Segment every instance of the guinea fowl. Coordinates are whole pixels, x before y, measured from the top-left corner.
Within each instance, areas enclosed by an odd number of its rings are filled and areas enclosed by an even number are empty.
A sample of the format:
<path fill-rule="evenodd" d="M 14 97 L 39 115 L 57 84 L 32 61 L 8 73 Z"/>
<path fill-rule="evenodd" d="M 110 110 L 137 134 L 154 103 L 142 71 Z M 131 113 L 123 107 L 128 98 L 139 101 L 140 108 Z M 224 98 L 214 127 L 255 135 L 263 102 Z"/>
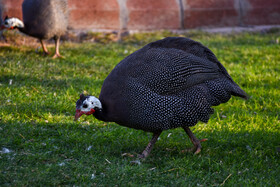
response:
<path fill-rule="evenodd" d="M 3 22 L 2 17 L 2 11 L 1 0 L 0 3 L 0 32 L 4 27 L 4 26 L 2 22 Z"/>
<path fill-rule="evenodd" d="M 52 58 L 60 57 L 59 48 L 59 43 L 61 35 L 65 34 L 68 24 L 68 0 L 24 0 L 22 6 L 23 22 L 17 18 L 10 18 L 6 17 L 4 21 L 4 26 L 8 29 L 17 29 L 22 32 L 26 34 L 34 37 L 39 39 L 43 50 L 45 54 L 49 54 L 47 49 L 43 42 L 43 39 L 47 39 L 54 38 L 55 42 L 56 49 L 55 54 Z"/>
<path fill-rule="evenodd" d="M 5 28 L 3 24 L 2 15 L 2 11 L 1 0 L 0 2 L 0 40 L 4 39 L 3 38 L 2 30 Z"/>
<path fill-rule="evenodd" d="M 162 131 L 179 127 L 182 127 L 190 138 L 194 145 L 193 149 L 197 155 L 201 150 L 201 140 L 197 139 L 188 127 L 196 125 L 200 121 L 207 123 L 213 111 L 212 107 L 228 101 L 232 95 L 247 99 L 247 95 L 233 80 L 222 65 L 211 51 L 200 43 L 187 38 L 177 37 L 169 37 L 149 44 L 128 56 L 117 65 L 107 77 L 104 81 L 99 98 L 92 96 L 86 96 L 82 94 L 76 104 L 76 108 L 75 121 L 83 114 L 89 115 L 93 114 L 97 119 L 108 122 L 115 122 L 121 125 L 154 133 L 153 137 L 145 149 L 139 157 L 143 158 L 147 157 Z"/>

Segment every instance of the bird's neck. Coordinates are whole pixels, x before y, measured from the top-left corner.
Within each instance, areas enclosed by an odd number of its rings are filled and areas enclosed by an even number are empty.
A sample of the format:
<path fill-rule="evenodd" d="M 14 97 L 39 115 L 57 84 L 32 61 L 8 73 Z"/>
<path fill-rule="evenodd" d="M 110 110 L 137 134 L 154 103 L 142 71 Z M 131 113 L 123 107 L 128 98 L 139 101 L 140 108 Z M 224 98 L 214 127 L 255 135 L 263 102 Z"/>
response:
<path fill-rule="evenodd" d="M 107 122 L 111 120 L 109 118 L 108 116 L 107 105 L 103 102 L 100 100 L 99 100 L 100 102 L 100 106 L 101 104 L 100 108 L 98 108 L 94 114 L 95 118 L 99 120 Z"/>
<path fill-rule="evenodd" d="M 17 27 L 17 29 L 21 32 L 26 34 L 26 30 L 25 27 Z"/>
<path fill-rule="evenodd" d="M 24 33 L 26 33 L 25 30 L 25 26 L 23 22 L 24 21 L 19 20 L 21 19 L 16 18 L 10 18 L 13 19 L 13 20 L 16 24 L 15 28 L 16 28 L 20 31 Z"/>
<path fill-rule="evenodd" d="M 105 115 L 103 109 L 100 109 L 96 110 L 94 114 L 92 115 L 94 115 L 96 119 L 103 121 L 106 121 Z"/>

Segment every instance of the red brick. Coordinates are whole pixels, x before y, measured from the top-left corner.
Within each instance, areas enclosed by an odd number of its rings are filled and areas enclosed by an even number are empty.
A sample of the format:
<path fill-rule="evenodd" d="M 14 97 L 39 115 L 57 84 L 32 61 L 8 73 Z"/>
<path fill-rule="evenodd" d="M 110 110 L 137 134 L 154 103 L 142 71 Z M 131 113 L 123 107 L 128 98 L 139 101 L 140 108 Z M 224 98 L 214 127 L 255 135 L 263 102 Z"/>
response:
<path fill-rule="evenodd" d="M 14 7 L 20 8 L 21 8 L 21 7 L 23 0 L 2 0 L 2 4 L 3 4 L 7 7 L 16 8 Z"/>
<path fill-rule="evenodd" d="M 182 0 L 184 7 L 184 22 L 185 28 L 209 27 L 222 26 L 235 26 L 241 23 L 248 25 L 273 24 L 280 24 L 280 5 L 279 0 Z M 180 14 L 178 0 L 127 0 L 127 4 L 129 19 L 128 17 L 127 29 L 137 29 L 141 30 L 156 29 L 180 29 Z M 69 4 L 69 26 L 75 29 L 119 29 L 120 25 L 118 0 L 68 0 Z M 22 14 L 21 5 L 24 0 L 0 0 L 3 6 L 2 9 L 3 16 L 7 15 L 11 17 L 15 17 L 22 18 Z M 242 15 L 240 12 L 239 5 L 240 1 L 243 5 L 248 5 L 243 10 Z"/>
<path fill-rule="evenodd" d="M 76 29 L 118 29 L 119 27 L 119 23 L 118 12 L 114 11 L 95 10 L 91 11 L 79 10 L 72 10 L 70 14 L 69 26 Z"/>
<path fill-rule="evenodd" d="M 101 0 L 103 1 L 97 0 L 69 0 L 69 8 L 70 12 L 69 19 L 69 26 L 76 29 L 118 29 L 119 27 L 119 9 L 118 5 L 117 0 Z"/>
<path fill-rule="evenodd" d="M 202 9 L 224 9 L 233 8 L 235 0 L 186 0 L 182 2 L 184 2 L 185 6 L 189 7 L 193 9 L 197 8 Z"/>
<path fill-rule="evenodd" d="M 129 29 L 137 29 L 141 30 L 158 29 L 176 29 L 180 28 L 179 11 L 179 7 L 177 3 L 177 0 L 158 0 L 154 1 L 146 0 L 127 0 L 127 7 L 129 11 L 129 19 L 127 27 Z"/>
<path fill-rule="evenodd" d="M 119 7 L 118 4 L 117 0 L 82 0 L 68 0 L 70 10 L 71 9 L 81 9 L 98 10 L 118 10 Z"/>
<path fill-rule="evenodd" d="M 3 16 L 9 15 L 7 16 L 11 17 L 16 17 L 20 19 L 22 19 L 22 5 L 21 7 L 23 0 L 2 0 L 3 10 L 3 14 L 2 12 Z"/>
<path fill-rule="evenodd" d="M 145 10 L 162 9 L 168 10 L 172 9 L 176 9 L 176 8 L 178 5 L 176 1 L 177 0 L 157 0 L 153 1 L 149 0 L 127 0 L 127 6 L 129 10 Z"/>
<path fill-rule="evenodd" d="M 279 0 L 247 0 L 252 7 L 255 8 L 265 8 L 270 7 L 270 8 L 274 7 L 278 7 L 279 9 L 280 5 L 280 4 Z"/>
<path fill-rule="evenodd" d="M 184 27 L 187 28 L 209 27 L 214 27 L 233 26 L 238 25 L 238 16 L 237 12 L 233 9 L 205 9 L 203 10 L 185 10 L 184 15 Z"/>
<path fill-rule="evenodd" d="M 207 0 L 209 1 L 201 0 L 187 0 L 189 1 L 184 1 L 184 26 L 185 28 L 208 27 L 217 27 L 238 25 L 239 17 L 238 18 L 238 13 L 234 5 L 235 0 Z"/>
<path fill-rule="evenodd" d="M 244 18 L 244 24 L 248 25 L 252 25 L 269 24 L 280 24 L 280 9 L 276 7 L 274 8 L 255 8 L 249 11 L 245 17 Z"/>
<path fill-rule="evenodd" d="M 250 8 L 244 18 L 244 23 L 250 25 L 270 24 L 280 24 L 280 4 L 279 0 L 266 0 L 265 2 L 262 0 L 248 0 L 249 4 L 250 4 Z"/>

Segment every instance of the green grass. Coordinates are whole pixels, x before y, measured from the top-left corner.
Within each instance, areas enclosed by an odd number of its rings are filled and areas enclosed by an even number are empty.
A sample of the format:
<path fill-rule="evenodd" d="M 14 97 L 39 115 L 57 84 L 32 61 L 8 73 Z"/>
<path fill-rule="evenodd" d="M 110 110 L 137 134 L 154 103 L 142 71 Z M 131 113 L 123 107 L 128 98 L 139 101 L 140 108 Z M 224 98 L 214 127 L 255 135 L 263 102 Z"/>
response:
<path fill-rule="evenodd" d="M 265 34 L 247 33 L 232 35 L 225 35 L 201 33 L 190 33 L 183 35 L 199 41 L 210 48 L 226 68 L 235 81 L 250 95 L 250 99 L 246 101 L 238 98 L 232 98 L 228 103 L 215 107 L 215 112 L 207 124 L 200 123 L 192 128 L 198 138 L 208 138 L 207 142 L 202 142 L 203 150 L 198 156 L 180 151 L 192 145 L 184 131 L 180 129 L 170 130 L 163 132 L 147 160 L 140 160 L 141 164 L 132 164 L 137 159 L 121 155 L 125 153 L 135 154 L 142 152 L 151 137 L 150 133 L 126 128 L 113 123 L 106 123 L 97 120 L 90 116 L 82 116 L 79 122 L 74 122 L 75 103 L 82 91 L 98 96 L 103 82 L 106 77 L 116 64 L 129 54 L 150 42 L 167 36 L 176 35 L 167 32 L 147 34 L 137 34 L 127 37 L 123 43 L 118 43 L 107 41 L 100 43 L 62 43 L 61 52 L 66 58 L 53 60 L 49 57 L 42 57 L 40 53 L 35 53 L 34 47 L 22 46 L 8 46 L 0 48 L 0 181 L 0 185 L 16 186 L 61 185 L 134 186 L 138 185 L 153 186 L 192 186 L 243 185 L 276 186 L 280 185 L 280 119 L 279 115 L 280 103 L 280 54 L 279 31 Z M 11 153 L 5 153 L 5 148 L 9 149 Z"/>

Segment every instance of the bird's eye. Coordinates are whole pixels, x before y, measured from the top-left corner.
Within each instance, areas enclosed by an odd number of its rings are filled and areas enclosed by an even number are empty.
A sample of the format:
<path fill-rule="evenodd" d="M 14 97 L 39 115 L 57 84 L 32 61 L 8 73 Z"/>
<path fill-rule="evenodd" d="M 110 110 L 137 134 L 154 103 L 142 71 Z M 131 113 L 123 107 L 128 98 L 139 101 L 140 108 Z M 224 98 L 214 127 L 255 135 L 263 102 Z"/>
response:
<path fill-rule="evenodd" d="M 92 104 L 93 106 L 93 101 Z"/>
<path fill-rule="evenodd" d="M 89 106 L 87 104 L 83 104 L 83 108 L 87 108 Z"/>

